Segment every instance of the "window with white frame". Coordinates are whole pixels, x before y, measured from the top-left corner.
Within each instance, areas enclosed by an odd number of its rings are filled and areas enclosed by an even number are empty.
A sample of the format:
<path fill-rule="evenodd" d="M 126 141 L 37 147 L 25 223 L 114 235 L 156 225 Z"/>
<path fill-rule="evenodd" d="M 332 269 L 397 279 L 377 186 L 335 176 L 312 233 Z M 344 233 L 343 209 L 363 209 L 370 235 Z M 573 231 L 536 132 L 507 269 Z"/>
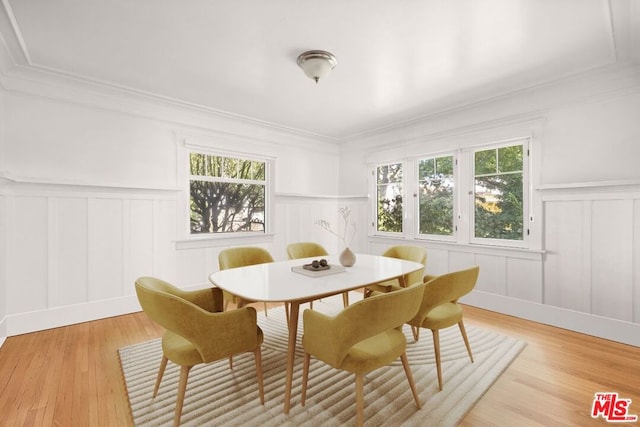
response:
<path fill-rule="evenodd" d="M 269 161 L 191 151 L 189 155 L 190 219 L 190 231 L 192 235 L 200 234 L 266 232 L 267 228 L 267 208 L 269 188 Z"/>
<path fill-rule="evenodd" d="M 376 179 L 376 212 L 375 217 L 376 231 L 384 233 L 401 233 L 403 230 L 403 166 L 402 162 L 396 162 L 377 166 L 375 171 Z"/>
<path fill-rule="evenodd" d="M 473 193 L 474 197 L 473 216 L 473 239 L 481 239 L 507 241 L 523 241 L 525 231 L 525 213 L 526 191 L 524 170 L 525 166 L 524 156 L 525 150 L 523 143 L 519 143 L 483 149 L 477 149 L 473 153 L 474 186 Z"/>
<path fill-rule="evenodd" d="M 475 244 L 518 247 L 523 248 L 528 247 L 529 223 L 529 138 L 521 138 L 499 143 L 474 146 L 470 144 L 454 151 L 408 158 L 402 161 L 374 166 L 375 186 L 374 224 L 373 234 L 379 236 L 428 239 L 464 244 Z M 403 199 L 403 193 L 414 195 Z"/>
<path fill-rule="evenodd" d="M 454 188 L 456 178 L 454 174 L 455 162 L 453 155 L 440 155 L 427 158 L 421 158 L 417 160 L 417 180 L 418 190 L 417 194 L 418 212 L 418 234 L 426 236 L 453 236 L 455 231 L 455 199 Z"/>

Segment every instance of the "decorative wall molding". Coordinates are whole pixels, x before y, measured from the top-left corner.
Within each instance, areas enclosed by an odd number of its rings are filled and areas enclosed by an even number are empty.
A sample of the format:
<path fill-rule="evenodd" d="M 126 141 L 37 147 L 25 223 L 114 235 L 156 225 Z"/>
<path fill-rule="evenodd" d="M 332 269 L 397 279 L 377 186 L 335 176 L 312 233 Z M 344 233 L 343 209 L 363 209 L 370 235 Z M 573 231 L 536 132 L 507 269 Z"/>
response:
<path fill-rule="evenodd" d="M 310 201 L 315 200 L 321 201 L 322 200 L 345 201 L 350 200 L 357 201 L 368 200 L 369 196 L 367 195 L 319 195 L 309 194 L 287 193 L 276 193 L 275 196 L 278 199 L 286 199 L 291 201 L 300 200 Z"/>
<path fill-rule="evenodd" d="M 475 290 L 462 299 L 461 303 L 525 319 L 610 340 L 640 347 L 640 324 L 632 323 L 548 305 L 531 302 L 505 296 Z"/>
<path fill-rule="evenodd" d="M 141 192 L 164 193 L 172 193 L 184 190 L 178 187 L 144 186 L 133 186 L 116 183 L 94 183 L 65 180 L 58 180 L 34 177 L 18 176 L 5 172 L 0 171 L 0 186 L 9 187 L 7 186 L 17 187 L 24 189 L 34 189 L 41 188 L 50 191 L 65 191 L 80 192 L 85 191 L 96 192 L 116 192 L 120 193 Z"/>
<path fill-rule="evenodd" d="M 578 190 L 593 191 L 600 189 L 604 189 L 608 191 L 613 189 L 622 190 L 640 190 L 640 179 L 630 179 L 628 180 L 623 180 L 584 182 L 567 183 L 547 184 L 539 185 L 535 190 L 551 193 L 561 191 L 565 193 Z"/>

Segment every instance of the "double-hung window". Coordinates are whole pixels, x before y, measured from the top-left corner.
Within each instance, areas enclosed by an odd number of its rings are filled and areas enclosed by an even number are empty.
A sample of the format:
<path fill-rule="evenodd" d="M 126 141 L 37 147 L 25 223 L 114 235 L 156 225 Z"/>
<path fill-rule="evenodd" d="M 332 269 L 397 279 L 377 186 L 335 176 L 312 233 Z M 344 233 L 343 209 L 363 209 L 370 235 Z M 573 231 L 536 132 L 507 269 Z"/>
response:
<path fill-rule="evenodd" d="M 473 191 L 474 199 L 472 229 L 472 241 L 498 244 L 507 241 L 515 242 L 523 241 L 525 236 L 527 189 L 525 182 L 525 147 L 523 143 L 475 150 L 473 155 L 474 186 Z"/>
<path fill-rule="evenodd" d="M 454 174 L 455 162 L 453 154 L 417 159 L 417 176 L 418 232 L 419 236 L 431 236 L 435 238 L 441 238 L 445 236 L 454 236 L 455 228 L 455 208 L 456 204 L 454 191 L 456 178 Z"/>
<path fill-rule="evenodd" d="M 383 234 L 386 233 L 403 233 L 403 163 L 401 162 L 377 165 L 375 174 L 376 176 L 376 212 L 375 216 L 376 232 Z"/>
<path fill-rule="evenodd" d="M 472 140 L 467 146 L 459 145 L 455 150 L 431 155 L 426 154 L 391 163 L 376 165 L 373 171 L 376 197 L 374 208 L 373 234 L 382 237 L 395 237 L 434 240 L 462 244 L 475 244 L 527 248 L 529 244 L 529 187 L 529 137 L 491 144 L 474 145 Z"/>
<path fill-rule="evenodd" d="M 190 220 L 190 233 L 194 235 L 198 234 L 266 232 L 267 224 L 267 209 L 270 173 L 269 161 L 264 160 L 196 152 L 189 152 Z"/>

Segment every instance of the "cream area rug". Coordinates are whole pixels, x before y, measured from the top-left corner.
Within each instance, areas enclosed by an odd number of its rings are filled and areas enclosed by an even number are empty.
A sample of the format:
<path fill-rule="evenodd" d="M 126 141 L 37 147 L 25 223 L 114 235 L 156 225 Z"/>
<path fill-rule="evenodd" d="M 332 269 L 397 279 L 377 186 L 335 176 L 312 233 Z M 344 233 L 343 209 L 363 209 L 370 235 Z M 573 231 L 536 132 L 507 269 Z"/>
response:
<path fill-rule="evenodd" d="M 355 378 L 353 374 L 334 369 L 312 358 L 305 408 L 300 405 L 302 366 L 302 351 L 300 341 L 303 332 L 301 312 L 300 317 L 290 414 L 283 414 L 286 366 L 287 330 L 283 306 L 269 310 L 266 318 L 262 310 L 258 314 L 258 321 L 265 337 L 262 349 L 265 395 L 265 406 L 259 403 L 253 353 L 234 356 L 234 366 L 231 370 L 227 359 L 205 365 L 196 365 L 190 373 L 181 421 L 184 426 L 355 426 Z M 527 344 L 522 341 L 490 331 L 466 326 L 475 362 L 470 362 L 458 328 L 453 327 L 440 331 L 441 350 L 444 387 L 439 392 L 431 332 L 423 329 L 418 343 L 413 341 L 410 328 L 405 324 L 404 330 L 408 343 L 407 353 L 422 407 L 419 411 L 413 399 L 400 360 L 369 374 L 365 381 L 365 426 L 456 426 Z M 152 400 L 152 392 L 162 354 L 160 339 L 121 348 L 119 354 L 134 423 L 139 426 L 170 426 L 173 421 L 180 368 L 169 362 L 157 397 Z M 342 309 L 342 299 L 340 295 L 314 302 L 314 309 L 334 315 Z M 351 293 L 350 302 L 362 299 L 362 294 Z M 304 303 L 300 312 L 309 306 Z"/>

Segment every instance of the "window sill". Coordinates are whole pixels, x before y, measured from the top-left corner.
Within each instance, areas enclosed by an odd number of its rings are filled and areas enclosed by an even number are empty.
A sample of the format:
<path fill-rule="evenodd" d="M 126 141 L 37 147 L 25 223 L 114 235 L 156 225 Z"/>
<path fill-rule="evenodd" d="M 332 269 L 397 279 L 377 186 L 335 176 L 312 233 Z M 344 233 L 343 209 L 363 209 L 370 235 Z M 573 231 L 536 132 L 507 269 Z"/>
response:
<path fill-rule="evenodd" d="M 211 235 L 199 236 L 193 236 L 188 238 L 176 240 L 174 241 L 176 250 L 195 249 L 199 248 L 220 247 L 232 246 L 236 245 L 257 244 L 272 243 L 276 233 L 239 233 L 237 234 Z"/>
<path fill-rule="evenodd" d="M 460 243 L 448 241 L 394 237 L 386 237 L 375 235 L 368 238 L 370 243 L 413 244 L 426 247 L 428 249 L 477 254 L 496 256 L 503 256 L 511 258 L 516 258 L 534 260 L 541 260 L 546 252 L 540 249 L 532 249 L 516 247 L 485 245 L 468 243 Z"/>

